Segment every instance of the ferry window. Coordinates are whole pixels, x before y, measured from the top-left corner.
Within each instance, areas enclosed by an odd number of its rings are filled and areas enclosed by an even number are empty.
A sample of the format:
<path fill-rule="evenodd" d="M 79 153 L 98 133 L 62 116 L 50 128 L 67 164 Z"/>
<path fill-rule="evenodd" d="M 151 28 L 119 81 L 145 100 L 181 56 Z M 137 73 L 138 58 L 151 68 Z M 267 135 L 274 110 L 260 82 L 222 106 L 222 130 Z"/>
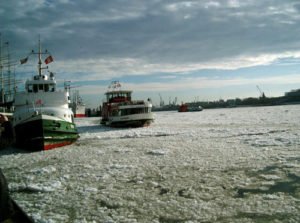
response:
<path fill-rule="evenodd" d="M 43 84 L 39 84 L 39 90 L 43 90 Z"/>
<path fill-rule="evenodd" d="M 117 110 L 113 110 L 112 112 L 112 116 L 118 116 L 118 111 Z"/>
<path fill-rule="evenodd" d="M 38 91 L 38 86 L 37 85 L 33 85 L 33 91 L 36 92 Z"/>
<path fill-rule="evenodd" d="M 127 109 L 123 109 L 121 113 L 122 116 L 129 115 L 131 113 L 129 111 L 131 110 Z"/>
<path fill-rule="evenodd" d="M 48 92 L 49 90 L 49 85 L 47 84 L 45 84 L 44 87 L 45 92 Z"/>

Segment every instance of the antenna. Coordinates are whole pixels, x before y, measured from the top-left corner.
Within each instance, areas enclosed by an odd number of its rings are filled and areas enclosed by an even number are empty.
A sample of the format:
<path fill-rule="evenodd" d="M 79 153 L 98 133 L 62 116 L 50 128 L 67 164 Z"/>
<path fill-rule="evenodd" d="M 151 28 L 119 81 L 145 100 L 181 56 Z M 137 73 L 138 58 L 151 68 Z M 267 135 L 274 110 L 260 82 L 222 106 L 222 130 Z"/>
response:
<path fill-rule="evenodd" d="M 39 41 L 38 39 L 39 49 L 38 54 L 39 60 L 38 64 L 39 76 L 43 75 L 42 74 L 41 71 L 42 69 L 41 64 L 42 66 L 41 56 L 41 52 L 42 54 L 41 49 L 40 34 L 39 36 Z"/>
<path fill-rule="evenodd" d="M 49 54 L 47 55 L 51 54 L 47 51 L 49 50 L 45 50 L 45 52 L 42 51 L 41 40 L 40 41 L 40 36 L 39 34 L 38 45 L 38 52 L 35 52 L 33 49 L 29 55 L 32 54 L 37 54 L 38 56 L 38 73 L 41 78 L 42 74 L 42 70 L 44 69 L 48 69 L 48 65 L 47 67 L 42 67 L 42 55 L 45 54 Z"/>

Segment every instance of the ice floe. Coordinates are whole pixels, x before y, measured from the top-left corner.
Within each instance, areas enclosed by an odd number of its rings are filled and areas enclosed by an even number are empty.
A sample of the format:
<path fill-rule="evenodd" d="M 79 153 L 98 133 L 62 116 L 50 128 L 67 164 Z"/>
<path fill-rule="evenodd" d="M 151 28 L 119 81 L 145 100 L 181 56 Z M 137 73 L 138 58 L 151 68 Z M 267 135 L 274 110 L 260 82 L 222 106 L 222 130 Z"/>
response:
<path fill-rule="evenodd" d="M 37 222 L 55 223 L 60 222 L 182 222 L 189 223 L 210 222 L 300 222 L 299 200 L 300 196 L 300 149 L 300 105 L 289 106 L 221 109 L 204 110 L 198 113 L 159 112 L 155 114 L 155 122 L 148 127 L 123 129 L 109 128 L 100 125 L 100 118 L 80 118 L 76 120 L 80 135 L 80 139 L 72 145 L 44 152 L 26 153 L 11 147 L 0 151 L 0 165 L 8 181 L 11 195 L 26 212 Z"/>

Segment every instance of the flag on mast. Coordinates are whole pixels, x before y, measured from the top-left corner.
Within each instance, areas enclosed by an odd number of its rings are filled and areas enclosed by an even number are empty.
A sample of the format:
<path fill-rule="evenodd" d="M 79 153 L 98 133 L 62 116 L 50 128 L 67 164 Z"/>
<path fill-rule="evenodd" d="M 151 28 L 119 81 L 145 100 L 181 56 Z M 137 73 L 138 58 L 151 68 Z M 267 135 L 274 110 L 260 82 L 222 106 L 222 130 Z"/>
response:
<path fill-rule="evenodd" d="M 24 64 L 28 61 L 28 57 L 25 58 L 20 60 L 21 65 L 22 64 Z"/>
<path fill-rule="evenodd" d="M 53 62 L 53 59 L 51 55 L 49 55 L 45 60 L 45 64 L 49 64 L 49 63 Z"/>

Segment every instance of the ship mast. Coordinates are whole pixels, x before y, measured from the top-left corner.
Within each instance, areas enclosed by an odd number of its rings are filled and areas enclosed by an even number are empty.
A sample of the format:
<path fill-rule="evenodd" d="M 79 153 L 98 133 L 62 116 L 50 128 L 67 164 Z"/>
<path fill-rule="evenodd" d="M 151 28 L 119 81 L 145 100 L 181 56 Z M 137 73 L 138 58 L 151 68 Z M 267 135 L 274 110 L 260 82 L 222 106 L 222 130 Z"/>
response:
<path fill-rule="evenodd" d="M 1 96 L 0 94 L 1 99 L 1 103 L 4 104 L 4 82 L 3 71 L 2 56 L 2 37 L 0 32 L 0 65 L 1 81 Z"/>
<path fill-rule="evenodd" d="M 16 85 L 15 74 L 12 74 L 11 69 L 15 66 L 15 62 L 11 60 L 9 42 L 7 41 L 3 44 L 2 38 L 2 34 L 0 32 L 0 103 L 2 108 L 3 106 L 2 111 L 7 105 L 7 107 L 12 106 L 9 104 L 13 101 L 15 86 Z M 8 50 L 7 51 L 7 55 L 3 53 L 4 49 Z M 7 74 L 5 71 L 4 73 L 4 68 L 7 68 Z"/>
<path fill-rule="evenodd" d="M 41 42 L 40 40 L 40 36 L 39 34 L 38 48 L 38 52 L 34 52 L 34 50 L 32 50 L 32 54 L 37 54 L 38 56 L 38 76 L 41 77 L 42 75 L 42 70 L 44 69 L 48 69 L 48 66 L 44 67 L 42 67 L 42 55 L 45 54 L 49 54 L 46 48 L 45 52 L 42 52 Z"/>
<path fill-rule="evenodd" d="M 38 68 L 39 76 L 43 75 L 42 74 L 42 66 L 41 68 L 42 64 L 41 56 L 42 54 L 41 48 L 40 35 L 39 37 L 39 48 L 38 55 L 39 59 L 38 64 Z"/>
<path fill-rule="evenodd" d="M 11 84 L 12 86 L 11 74 L 11 70 L 10 55 L 9 42 L 4 43 L 7 45 L 7 74 L 8 90 L 8 94 L 9 100 L 12 100 L 12 89 L 10 88 L 12 88 Z"/>

